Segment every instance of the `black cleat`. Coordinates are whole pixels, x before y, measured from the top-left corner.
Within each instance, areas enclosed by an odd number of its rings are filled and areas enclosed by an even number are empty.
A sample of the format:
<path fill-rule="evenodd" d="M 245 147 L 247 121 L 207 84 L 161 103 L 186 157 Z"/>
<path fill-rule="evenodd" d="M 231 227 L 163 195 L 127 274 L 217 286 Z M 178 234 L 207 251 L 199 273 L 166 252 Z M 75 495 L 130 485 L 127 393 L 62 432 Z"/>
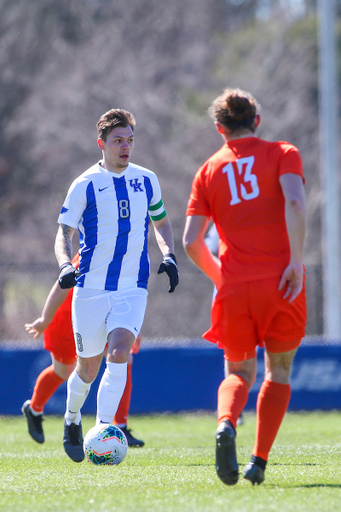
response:
<path fill-rule="evenodd" d="M 35 416 L 32 412 L 30 408 L 30 399 L 24 402 L 21 410 L 24 415 L 27 419 L 28 431 L 30 435 L 36 442 L 41 444 L 45 442 L 44 435 L 42 426 L 43 416 L 42 414 Z"/>
<path fill-rule="evenodd" d="M 229 421 L 223 421 L 218 427 L 216 434 L 216 469 L 218 477 L 227 485 L 235 485 L 238 481 L 239 476 L 238 473 L 238 465 L 236 453 L 236 446 L 235 441 L 236 435 L 234 429 Z"/>
<path fill-rule="evenodd" d="M 257 484 L 260 485 L 265 479 L 265 472 L 257 465 L 253 462 L 249 462 L 245 467 L 244 472 L 244 479 L 249 480 L 252 484 L 253 485 Z"/>
<path fill-rule="evenodd" d="M 143 447 L 145 443 L 144 441 L 134 438 L 131 433 L 131 431 L 127 426 L 125 427 L 119 427 L 120 429 L 125 435 L 127 439 L 128 445 L 130 447 Z"/>
<path fill-rule="evenodd" d="M 63 441 L 64 449 L 66 453 L 73 461 L 78 463 L 83 461 L 85 457 L 83 447 L 83 438 L 82 427 L 81 422 L 78 426 L 74 423 L 69 424 L 68 426 L 64 420 L 64 432 Z"/>

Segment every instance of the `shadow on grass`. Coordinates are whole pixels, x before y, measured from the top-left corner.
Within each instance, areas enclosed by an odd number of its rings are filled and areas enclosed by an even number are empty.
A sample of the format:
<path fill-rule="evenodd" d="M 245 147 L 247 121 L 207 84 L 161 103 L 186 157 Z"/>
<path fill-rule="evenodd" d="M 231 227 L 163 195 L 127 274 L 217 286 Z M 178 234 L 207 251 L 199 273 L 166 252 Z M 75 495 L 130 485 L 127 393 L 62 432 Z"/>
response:
<path fill-rule="evenodd" d="M 305 484 L 307 485 L 301 485 L 293 486 L 291 487 L 300 488 L 341 488 L 341 484 Z"/>
<path fill-rule="evenodd" d="M 268 470 L 270 468 L 268 467 L 281 466 L 285 466 L 283 467 L 292 466 L 319 466 L 322 464 L 316 463 L 270 463 L 267 467 Z M 246 465 L 249 461 L 245 462 L 239 462 L 240 467 L 241 466 Z"/>
<path fill-rule="evenodd" d="M 312 488 L 332 488 L 339 489 L 341 488 L 341 484 L 317 484 L 319 483 L 313 484 L 296 484 L 298 485 L 291 484 L 279 485 L 281 484 L 276 484 L 269 482 L 265 482 L 262 486 L 262 488 L 266 488 L 279 489 L 279 488 L 286 489 L 290 489 L 288 488 L 295 489 L 304 488 L 308 489 Z M 256 486 L 252 486 L 252 488 L 257 488 L 260 486 L 254 485 Z"/>
<path fill-rule="evenodd" d="M 215 467 L 215 465 L 211 463 L 187 463 L 189 464 L 184 464 L 187 468 L 187 466 L 190 467 Z"/>
<path fill-rule="evenodd" d="M 314 463 L 273 463 L 268 466 L 268 467 L 271 466 L 319 466 L 322 464 Z"/>

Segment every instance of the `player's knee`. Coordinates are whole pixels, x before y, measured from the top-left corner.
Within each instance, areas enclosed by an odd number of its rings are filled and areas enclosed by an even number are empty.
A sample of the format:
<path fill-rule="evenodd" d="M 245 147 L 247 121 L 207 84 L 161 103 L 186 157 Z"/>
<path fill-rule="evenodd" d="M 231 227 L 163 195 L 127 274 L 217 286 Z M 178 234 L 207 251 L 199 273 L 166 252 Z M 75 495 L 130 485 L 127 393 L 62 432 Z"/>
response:
<path fill-rule="evenodd" d="M 107 357 L 107 361 L 109 362 L 120 363 L 124 363 L 128 362 L 130 351 L 130 347 L 125 345 L 126 344 L 120 344 L 115 347 L 111 353 L 108 353 Z"/>
<path fill-rule="evenodd" d="M 79 365 L 77 367 L 77 372 L 79 376 L 83 381 L 83 382 L 88 383 L 88 384 L 93 382 L 97 376 L 99 369 L 97 365 L 93 364 L 89 363 L 91 364 Z"/>
<path fill-rule="evenodd" d="M 268 380 L 281 384 L 289 384 L 290 380 L 290 369 L 283 367 L 273 367 L 273 368 L 267 371 L 265 376 L 266 380 Z"/>
<path fill-rule="evenodd" d="M 228 361 L 225 368 L 226 372 L 226 376 L 231 374 L 235 374 L 243 378 L 246 382 L 248 386 L 249 390 L 250 390 L 254 383 L 256 379 L 257 371 L 256 358 L 252 358 L 252 359 L 245 361 L 236 362 Z"/>
<path fill-rule="evenodd" d="M 249 390 L 251 389 L 254 384 L 256 379 L 256 375 L 252 373 L 243 373 L 245 374 L 240 374 L 244 379 L 247 382 Z"/>
<path fill-rule="evenodd" d="M 74 365 L 61 365 L 57 367 L 55 367 L 54 372 L 64 381 L 66 381 L 70 376 L 74 369 Z"/>
<path fill-rule="evenodd" d="M 115 335 L 117 336 L 109 338 L 109 344 L 107 356 L 107 361 L 115 363 L 124 363 L 128 362 L 129 357 L 132 345 L 134 341 L 134 336 L 128 331 L 121 329 L 121 336 Z"/>
<path fill-rule="evenodd" d="M 289 384 L 292 365 L 293 358 L 296 352 L 296 349 L 286 353 L 280 353 L 276 354 L 267 352 L 265 360 L 265 379 L 282 384 Z"/>
<path fill-rule="evenodd" d="M 257 373 L 256 372 L 256 371 L 249 376 L 249 380 L 248 385 L 249 383 L 249 388 L 250 390 L 253 386 L 256 380 Z"/>

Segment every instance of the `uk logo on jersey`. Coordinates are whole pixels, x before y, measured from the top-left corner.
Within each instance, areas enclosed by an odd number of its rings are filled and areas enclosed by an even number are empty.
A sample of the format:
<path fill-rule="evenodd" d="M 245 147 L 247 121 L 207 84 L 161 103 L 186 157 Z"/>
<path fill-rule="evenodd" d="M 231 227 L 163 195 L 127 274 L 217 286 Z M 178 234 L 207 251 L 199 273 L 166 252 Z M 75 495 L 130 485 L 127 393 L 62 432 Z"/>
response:
<path fill-rule="evenodd" d="M 143 184 L 138 181 L 138 178 L 133 179 L 129 180 L 130 185 L 134 190 L 134 192 L 138 192 L 139 191 L 143 192 L 142 185 Z"/>

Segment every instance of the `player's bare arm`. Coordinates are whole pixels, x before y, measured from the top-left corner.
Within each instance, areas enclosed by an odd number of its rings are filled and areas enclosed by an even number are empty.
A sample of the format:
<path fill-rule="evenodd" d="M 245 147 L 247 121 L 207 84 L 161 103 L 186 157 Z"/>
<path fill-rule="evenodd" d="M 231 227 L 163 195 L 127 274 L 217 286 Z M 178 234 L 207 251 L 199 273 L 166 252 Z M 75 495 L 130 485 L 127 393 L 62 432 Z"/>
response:
<path fill-rule="evenodd" d="M 76 278 L 79 273 L 73 266 L 71 262 L 72 254 L 72 238 L 76 229 L 64 224 L 60 224 L 57 233 L 55 244 L 55 254 L 60 267 L 59 268 L 59 286 L 63 289 L 69 289 L 76 285 Z"/>
<path fill-rule="evenodd" d="M 29 334 L 33 334 L 34 339 L 38 338 L 48 326 L 51 322 L 58 308 L 64 301 L 68 293 L 68 289 L 61 289 L 57 280 L 50 291 L 45 303 L 41 316 L 32 323 L 25 324 L 25 329 Z"/>
<path fill-rule="evenodd" d="M 72 254 L 72 238 L 76 229 L 71 227 L 64 224 L 60 224 L 57 233 L 55 243 L 55 253 L 58 263 L 60 266 L 65 263 L 70 262 L 71 264 Z"/>
<path fill-rule="evenodd" d="M 285 200 L 285 217 L 290 246 L 290 250 L 291 258 L 288 266 L 283 273 L 279 286 L 279 290 L 285 289 L 285 285 L 287 284 L 284 297 L 289 299 L 290 303 L 298 296 L 302 289 L 303 285 L 303 260 L 305 233 L 306 218 L 305 197 L 304 187 L 302 178 L 298 175 L 289 173 L 280 177 L 280 182 Z"/>
<path fill-rule="evenodd" d="M 167 214 L 163 219 L 157 221 L 153 221 L 152 220 L 156 239 L 161 252 L 164 255 L 168 253 L 174 253 L 174 242 L 172 228 Z"/>
<path fill-rule="evenodd" d="M 174 242 L 172 230 L 170 222 L 167 215 L 158 221 L 152 221 L 158 246 L 163 255 L 163 260 L 158 270 L 158 274 L 162 274 L 164 271 L 168 275 L 170 282 L 169 293 L 174 292 L 175 288 L 178 284 L 179 280 L 177 264 L 176 258 L 174 254 Z"/>
<path fill-rule="evenodd" d="M 205 216 L 194 215 L 192 216 L 187 216 L 183 239 L 183 245 L 186 252 L 189 257 L 193 262 L 197 266 L 210 278 L 219 290 L 221 283 L 221 268 L 219 259 L 212 254 L 205 243 L 204 238 L 209 222 L 209 218 Z"/>

